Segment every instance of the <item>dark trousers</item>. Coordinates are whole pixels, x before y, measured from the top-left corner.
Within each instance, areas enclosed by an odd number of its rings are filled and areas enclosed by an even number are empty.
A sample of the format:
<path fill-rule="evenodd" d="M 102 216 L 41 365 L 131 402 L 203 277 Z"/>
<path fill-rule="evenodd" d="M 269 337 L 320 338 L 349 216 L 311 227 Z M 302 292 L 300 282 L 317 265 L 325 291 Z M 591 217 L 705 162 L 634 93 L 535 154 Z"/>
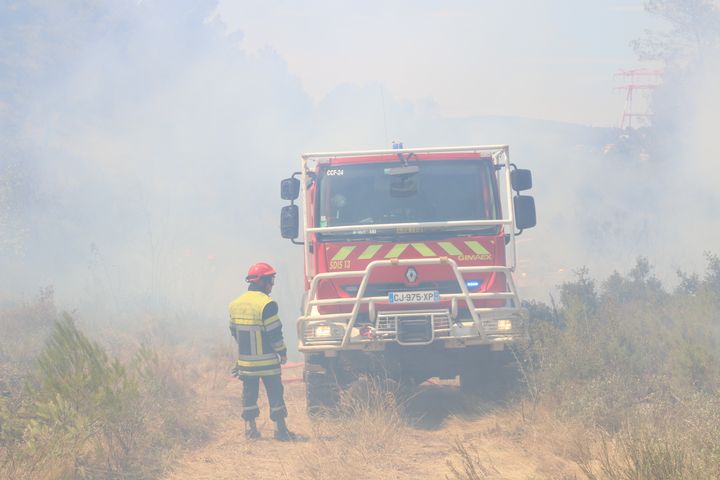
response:
<path fill-rule="evenodd" d="M 259 384 L 261 377 L 263 382 L 268 399 L 270 410 L 270 418 L 276 422 L 287 417 L 287 410 L 283 399 L 284 391 L 280 375 L 260 376 L 242 376 L 241 379 L 243 383 L 243 410 L 242 417 L 246 420 L 251 420 L 256 419 L 259 415 L 259 408 L 257 403 L 259 392 Z"/>

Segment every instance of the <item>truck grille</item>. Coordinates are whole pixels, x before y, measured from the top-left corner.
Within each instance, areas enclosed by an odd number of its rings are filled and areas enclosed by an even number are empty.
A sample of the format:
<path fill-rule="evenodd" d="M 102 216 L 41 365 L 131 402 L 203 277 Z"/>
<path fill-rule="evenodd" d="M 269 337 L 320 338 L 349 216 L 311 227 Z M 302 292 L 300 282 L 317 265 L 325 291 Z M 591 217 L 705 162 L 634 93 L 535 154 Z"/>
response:
<path fill-rule="evenodd" d="M 379 312 L 377 317 L 376 334 L 381 338 L 397 340 L 401 344 L 427 344 L 432 342 L 435 337 L 448 336 L 450 327 L 450 316 L 448 310 L 438 310 L 436 311 L 414 312 Z"/>
<path fill-rule="evenodd" d="M 431 316 L 425 315 L 420 316 L 404 317 L 398 318 L 397 329 L 397 339 L 399 343 L 428 343 L 432 341 L 433 336 L 431 320 Z"/>

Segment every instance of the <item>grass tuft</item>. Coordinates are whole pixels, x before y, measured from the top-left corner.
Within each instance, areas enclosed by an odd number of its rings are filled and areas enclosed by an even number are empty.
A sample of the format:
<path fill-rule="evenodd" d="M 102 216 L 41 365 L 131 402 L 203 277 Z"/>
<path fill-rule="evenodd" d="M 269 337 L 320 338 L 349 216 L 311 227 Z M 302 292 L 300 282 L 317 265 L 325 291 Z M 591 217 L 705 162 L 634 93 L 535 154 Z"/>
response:
<path fill-rule="evenodd" d="M 361 471 L 366 478 L 381 478 L 384 471 L 393 471 L 393 464 L 401 448 L 401 440 L 407 429 L 404 413 L 404 402 L 401 388 L 395 382 L 375 377 L 368 377 L 357 382 L 349 389 L 342 393 L 339 404 L 330 415 L 323 416 L 313 424 L 313 433 L 309 450 L 304 460 L 304 468 L 309 478 L 316 480 L 335 479 L 356 479 Z"/>

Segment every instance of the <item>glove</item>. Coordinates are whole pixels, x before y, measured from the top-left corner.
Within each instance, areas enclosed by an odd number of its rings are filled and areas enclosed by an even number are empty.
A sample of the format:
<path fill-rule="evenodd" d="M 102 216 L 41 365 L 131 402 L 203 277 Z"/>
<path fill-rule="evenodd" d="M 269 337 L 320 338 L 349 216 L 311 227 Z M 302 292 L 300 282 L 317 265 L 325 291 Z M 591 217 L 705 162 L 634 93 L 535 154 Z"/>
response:
<path fill-rule="evenodd" d="M 232 376 L 237 377 L 235 378 L 240 378 L 239 368 L 240 367 L 236 365 L 232 370 Z"/>
<path fill-rule="evenodd" d="M 280 363 L 281 365 L 285 365 L 287 362 L 287 355 L 285 354 L 280 354 Z"/>

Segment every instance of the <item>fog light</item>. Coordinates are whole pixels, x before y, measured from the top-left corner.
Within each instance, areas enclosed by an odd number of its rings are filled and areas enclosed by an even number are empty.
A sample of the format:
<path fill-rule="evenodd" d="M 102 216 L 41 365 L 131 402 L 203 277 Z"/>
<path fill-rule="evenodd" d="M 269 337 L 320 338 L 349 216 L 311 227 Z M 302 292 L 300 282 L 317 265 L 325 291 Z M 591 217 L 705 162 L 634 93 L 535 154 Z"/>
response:
<path fill-rule="evenodd" d="M 505 331 L 513 329 L 512 328 L 512 321 L 510 320 L 498 320 L 497 323 L 497 330 L 501 331 Z"/>
<path fill-rule="evenodd" d="M 320 326 L 316 326 L 314 332 L 314 336 L 319 338 L 324 337 L 330 337 L 332 334 L 332 329 L 330 325 L 318 325 Z"/>

